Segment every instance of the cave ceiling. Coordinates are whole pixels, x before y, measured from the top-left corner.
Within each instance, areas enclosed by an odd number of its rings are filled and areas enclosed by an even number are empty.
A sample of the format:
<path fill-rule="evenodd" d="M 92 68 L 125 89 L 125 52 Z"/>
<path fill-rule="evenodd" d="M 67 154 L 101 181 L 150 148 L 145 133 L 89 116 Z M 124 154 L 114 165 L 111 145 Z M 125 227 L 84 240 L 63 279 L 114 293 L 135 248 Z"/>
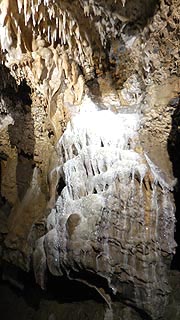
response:
<path fill-rule="evenodd" d="M 175 109 L 178 105 L 180 88 L 179 51 L 180 32 L 179 27 L 179 0 L 76 0 L 72 1 L 36 0 L 0 0 L 0 164 L 0 241 L 1 245 L 0 260 L 12 263 L 27 271 L 33 268 L 32 257 L 35 249 L 35 267 L 37 281 L 43 288 L 46 266 L 55 275 L 62 275 L 63 270 L 69 271 L 69 278 L 77 276 L 76 271 L 83 266 L 107 280 L 110 289 L 121 293 L 121 286 L 125 278 L 124 294 L 129 283 L 128 291 L 143 294 L 152 286 L 153 293 L 162 289 L 161 304 L 168 291 L 166 284 L 166 270 L 175 247 L 174 236 L 174 204 L 171 192 L 176 182 L 173 177 L 179 177 L 169 159 L 168 142 L 175 151 L 178 131 L 177 119 L 178 115 L 173 116 Z M 136 179 L 131 172 L 126 175 L 119 168 L 120 180 L 117 185 L 113 185 L 110 162 L 118 163 L 117 154 L 109 151 L 105 154 L 105 146 L 101 130 L 104 134 L 105 144 L 109 137 L 109 132 L 118 132 L 118 136 L 112 134 L 115 146 L 122 133 L 129 138 L 120 146 L 122 162 L 131 161 L 133 169 L 136 159 L 138 171 Z M 113 237 L 117 233 L 115 220 L 119 216 L 128 197 L 128 221 L 127 240 L 118 234 L 116 243 Z M 109 234 L 113 235 L 111 245 L 112 257 L 108 261 L 110 271 L 105 270 L 106 260 L 104 239 L 108 238 L 106 233 L 103 237 L 96 236 L 95 232 L 101 232 L 106 222 Z M 88 121 L 81 116 L 81 110 L 95 107 L 105 115 L 104 128 L 98 113 L 96 121 L 90 115 Z M 122 272 L 114 277 L 115 260 L 121 254 L 127 276 Z M 151 286 L 155 281 L 153 267 L 148 280 L 144 270 L 150 266 L 157 267 L 162 283 L 158 280 L 157 285 Z M 83 154 L 81 147 L 86 139 L 97 147 L 96 153 L 85 147 L 87 154 Z M 63 249 L 67 244 L 69 252 L 69 262 L 63 250 L 57 253 L 56 238 L 61 240 Z M 100 197 L 106 200 L 112 214 L 110 219 L 107 210 L 101 211 Z M 135 204 L 132 204 L 131 189 L 125 187 L 129 184 L 132 178 L 136 192 Z M 120 206 L 115 213 L 110 206 L 117 206 L 119 185 L 123 191 Z M 157 302 L 154 298 L 147 301 L 147 313 L 153 314 L 152 307 Z M 85 160 L 89 166 L 86 172 L 88 177 L 82 179 L 81 173 Z M 68 187 L 71 192 L 72 213 L 66 205 L 68 197 Z M 138 297 L 136 302 L 131 296 L 134 306 L 146 309 Z M 139 214 L 140 210 L 145 212 L 145 222 L 133 215 Z M 109 296 L 98 287 L 101 296 L 109 303 Z M 107 195 L 109 186 L 114 196 L 112 204 Z M 97 185 L 94 189 L 87 186 L 92 177 Z M 168 224 L 166 237 L 163 236 L 163 220 Z M 78 251 L 85 244 L 89 255 L 85 260 L 83 249 Z M 109 182 L 103 186 L 100 180 L 102 173 Z M 65 218 L 61 216 L 58 202 L 66 213 Z M 112 119 L 119 119 L 122 129 L 115 125 Z M 162 209 L 160 213 L 151 200 L 156 201 Z M 59 265 L 52 261 L 52 257 L 56 259 L 62 258 Z M 132 233 L 134 238 L 135 247 L 131 251 Z M 134 256 L 140 261 L 134 269 Z M 95 285 L 81 278 L 89 287 Z M 88 191 L 94 200 L 89 204 Z M 171 157 L 172 162 L 177 162 L 178 157 Z M 64 231 L 69 242 L 64 243 Z M 92 162 L 95 169 L 91 168 L 88 161 Z M 107 162 L 108 166 L 101 166 L 103 161 Z M 90 246 L 87 237 L 91 237 L 92 242 Z M 145 205 L 140 206 L 143 196 Z M 95 123 L 97 132 L 92 132 Z M 96 145 L 100 141 L 100 152 Z M 155 320 L 160 311 L 156 310 Z M 158 223 L 156 218 L 158 213 L 160 218 Z M 120 219 L 119 228 L 124 220 Z M 158 233 L 154 231 L 158 224 Z M 73 193 L 78 196 L 73 200 Z M 83 202 L 79 210 L 79 202 Z M 130 274 L 134 274 L 133 282 Z M 117 168 L 112 166 L 115 173 Z M 167 218 L 167 209 L 170 213 Z M 129 262 L 125 261 L 128 255 Z"/>

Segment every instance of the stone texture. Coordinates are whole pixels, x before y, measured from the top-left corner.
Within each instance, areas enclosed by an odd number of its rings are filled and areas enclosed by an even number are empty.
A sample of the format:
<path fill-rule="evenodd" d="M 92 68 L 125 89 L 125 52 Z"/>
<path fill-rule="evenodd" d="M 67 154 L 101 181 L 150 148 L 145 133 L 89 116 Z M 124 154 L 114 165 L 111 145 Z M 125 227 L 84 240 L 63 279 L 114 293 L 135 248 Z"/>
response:
<path fill-rule="evenodd" d="M 171 102 L 177 100 L 180 89 L 179 76 L 179 9 L 178 0 L 143 1 L 139 0 L 117 1 L 66 1 L 8 1 L 2 0 L 0 4 L 1 11 L 0 20 L 1 67 L 0 84 L 0 161 L 1 165 L 0 198 L 0 258 L 27 270 L 31 269 L 33 252 L 36 247 L 34 265 L 38 283 L 44 288 L 47 266 L 50 272 L 59 276 L 65 274 L 93 287 L 109 306 L 114 295 L 119 299 L 130 299 L 132 305 L 139 308 L 155 319 L 163 314 L 163 304 L 167 302 L 168 290 L 166 271 L 169 267 L 174 247 L 173 236 L 174 224 L 172 192 L 174 183 L 172 183 L 173 173 L 179 179 L 179 173 L 172 167 L 167 150 L 167 141 L 174 167 L 179 158 L 172 156 L 178 144 L 177 103 Z M 95 154 L 82 151 L 65 140 L 63 146 L 58 142 L 61 136 L 65 137 L 67 122 L 83 109 L 85 103 L 87 107 L 94 102 L 99 110 L 110 110 L 117 115 L 121 113 L 128 114 L 136 113 L 140 120 L 138 131 L 140 135 L 129 139 L 124 146 L 126 150 L 137 157 L 137 166 L 144 166 L 146 174 L 142 177 L 142 172 L 133 176 L 129 166 L 125 175 L 114 169 L 114 182 L 111 178 L 110 163 L 118 163 L 117 155 L 109 151 L 106 167 L 98 157 L 106 158 L 104 143 L 102 140 Z M 89 281 L 94 273 L 99 277 L 97 283 Z M 89 133 L 87 137 L 90 146 L 95 137 Z M 104 131 L 110 133 L 112 129 L 108 122 Z M 72 202 L 71 209 L 65 210 L 68 204 Z M 127 209 L 126 220 L 122 213 Z M 88 175 L 83 160 L 88 166 Z M 103 285 L 96 285 L 103 279 Z"/>
<path fill-rule="evenodd" d="M 173 189 L 173 184 L 168 183 L 163 173 L 151 161 L 137 143 L 138 118 L 137 114 L 119 114 L 115 115 L 109 111 L 89 111 L 76 116 L 67 127 L 57 146 L 60 158 L 59 175 L 63 177 L 65 185 L 57 199 L 56 204 L 47 219 L 47 234 L 38 241 L 34 256 L 34 267 L 37 281 L 44 288 L 47 269 L 56 276 L 60 276 L 65 273 L 69 279 L 75 279 L 96 289 L 111 308 L 111 297 L 121 297 L 129 303 L 142 310 L 154 319 L 162 316 L 164 306 L 167 302 L 166 298 L 168 293 L 167 278 L 167 270 L 175 247 L 174 236 L 174 206 L 170 193 Z M 94 283 L 93 274 L 106 279 L 107 287 L 102 289 L 98 280 Z M 107 123 L 110 127 L 107 132 Z"/>

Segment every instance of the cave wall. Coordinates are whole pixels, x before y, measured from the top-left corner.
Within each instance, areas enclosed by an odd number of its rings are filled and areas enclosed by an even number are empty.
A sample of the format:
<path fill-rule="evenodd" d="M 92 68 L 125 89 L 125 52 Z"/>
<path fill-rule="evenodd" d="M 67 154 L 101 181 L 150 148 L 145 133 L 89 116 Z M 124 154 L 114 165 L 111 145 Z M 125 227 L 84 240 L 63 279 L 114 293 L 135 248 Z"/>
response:
<path fill-rule="evenodd" d="M 101 109 L 109 109 L 116 114 L 121 110 L 135 110 L 140 104 L 141 122 L 139 141 L 144 151 L 165 174 L 167 183 L 171 185 L 173 177 L 180 178 L 177 172 L 178 154 L 178 122 L 177 118 L 178 108 L 177 98 L 180 90 L 179 71 L 179 6 L 177 0 L 145 1 L 74 1 L 70 3 L 66 1 L 9 1 L 1 0 L 0 5 L 1 13 L 0 18 L 1 42 L 0 103 L 0 160 L 1 164 L 0 197 L 0 221 L 1 261 L 7 261 L 27 270 L 32 269 L 32 255 L 38 239 L 47 233 L 47 217 L 53 208 L 62 188 L 59 183 L 59 176 L 55 174 L 51 182 L 51 171 L 59 165 L 58 141 L 66 129 L 68 121 L 81 110 L 82 103 L 88 95 Z M 179 194 L 177 190 L 176 200 Z"/>

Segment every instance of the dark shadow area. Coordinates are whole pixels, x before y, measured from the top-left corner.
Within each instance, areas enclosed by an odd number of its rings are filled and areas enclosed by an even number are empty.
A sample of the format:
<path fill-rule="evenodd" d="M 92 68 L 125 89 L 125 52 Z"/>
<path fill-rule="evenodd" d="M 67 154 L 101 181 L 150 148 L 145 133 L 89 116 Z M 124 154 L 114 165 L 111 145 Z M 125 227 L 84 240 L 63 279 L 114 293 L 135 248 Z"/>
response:
<path fill-rule="evenodd" d="M 58 304 L 59 308 L 67 306 L 66 304 L 69 304 L 70 308 L 74 308 L 73 305 L 77 303 L 82 304 L 88 301 L 95 301 L 97 307 L 98 304 L 101 305 L 100 308 L 104 309 L 104 301 L 94 289 L 86 286 L 86 285 L 77 281 L 70 280 L 65 277 L 56 277 L 49 274 L 48 279 L 47 286 L 47 290 L 42 290 L 35 282 L 34 273 L 26 273 L 15 267 L 6 265 L 1 268 L 0 273 L 0 296 L 2 297 L 0 303 L 0 318 L 3 320 L 9 319 L 9 314 L 16 314 L 14 319 L 18 319 L 17 318 L 18 309 L 13 311 L 15 300 L 19 301 L 20 304 L 26 313 L 24 315 L 23 320 L 32 318 L 26 314 L 30 309 L 33 313 L 43 308 L 42 303 L 48 305 L 54 304 Z M 76 315 L 74 318 L 79 319 Z"/>
<path fill-rule="evenodd" d="M 9 213 L 10 207 L 10 206 L 6 200 L 5 197 L 2 196 L 1 185 L 2 174 L 1 161 L 7 161 L 8 157 L 7 156 L 4 152 L 0 152 L 0 208 L 4 213 L 5 211 L 5 207 L 9 207 L 8 213 Z"/>
<path fill-rule="evenodd" d="M 61 177 L 60 177 L 56 190 L 56 201 L 59 195 L 61 195 L 62 190 L 63 190 L 66 185 L 63 178 Z"/>
<path fill-rule="evenodd" d="M 4 262 L 0 269 L 0 284 L 8 284 L 16 294 L 21 295 L 26 301 L 28 305 L 35 309 L 39 308 L 39 306 L 41 299 L 54 300 L 58 301 L 60 303 L 76 302 L 80 302 L 88 300 L 94 300 L 98 303 L 104 303 L 103 299 L 96 290 L 92 287 L 88 286 L 82 282 L 75 280 L 71 280 L 66 276 L 58 277 L 48 273 L 47 277 L 46 290 L 42 290 L 35 280 L 34 273 L 32 272 L 26 273 L 28 272 L 23 271 L 17 267 L 10 264 Z M 106 286 L 108 291 L 107 281 L 101 277 L 92 273 L 85 272 L 83 277 L 83 273 L 76 275 L 79 277 L 86 279 L 87 282 L 92 283 L 98 287 Z M 71 274 L 71 276 L 75 277 L 76 273 Z"/>
<path fill-rule="evenodd" d="M 19 199 L 22 200 L 26 192 L 30 185 L 32 177 L 34 166 L 34 160 L 33 162 L 34 154 L 34 145 L 35 141 L 34 136 L 34 123 L 33 118 L 31 112 L 31 106 L 32 102 L 30 96 L 31 91 L 29 87 L 24 80 L 17 88 L 17 92 L 11 92 L 11 102 L 14 107 L 12 113 L 14 121 L 14 125 L 9 125 L 8 130 L 10 139 L 11 147 L 14 148 L 15 146 L 18 154 L 18 159 L 16 169 L 16 182 L 18 193 Z M 5 93 L 9 98 L 10 94 L 8 88 Z"/>
<path fill-rule="evenodd" d="M 99 106 L 101 105 L 101 99 L 102 95 L 99 84 L 97 78 L 95 78 L 95 79 L 87 81 L 87 84 L 86 82 L 89 92 L 89 94 L 93 102 Z"/>
<path fill-rule="evenodd" d="M 174 175 L 177 179 L 177 183 L 174 190 L 174 195 L 176 210 L 176 221 L 175 240 L 177 243 L 176 253 L 173 259 L 171 268 L 174 269 L 180 270 L 180 128 L 180 93 L 179 96 L 177 96 L 169 102 L 170 106 L 174 108 L 174 111 L 172 117 L 172 126 L 170 134 L 168 140 L 168 151 L 173 167 L 173 173 Z"/>
<path fill-rule="evenodd" d="M 34 158 L 34 125 L 33 118 L 31 112 L 31 106 L 32 102 L 30 96 L 31 91 L 25 80 L 22 81 L 20 85 L 17 85 L 15 79 L 10 75 L 10 70 L 3 65 L 0 65 L 0 95 L 4 105 L 4 110 L 0 110 L 2 117 L 9 114 L 13 118 L 14 124 L 10 124 L 8 128 L 10 143 L 12 148 L 16 148 L 18 157 L 16 168 L 16 183 L 18 191 L 19 199 L 22 200 L 30 184 L 32 177 L 34 165 L 33 156 Z M 4 153 L 3 146 L 0 142 L 0 150 L 3 155 L 3 151 Z"/>
<path fill-rule="evenodd" d="M 75 280 L 70 280 L 65 276 L 61 277 L 57 277 L 50 275 L 49 276 L 47 286 L 46 296 L 50 299 L 54 299 L 60 302 L 60 303 L 69 302 L 81 302 L 89 300 L 93 300 L 100 303 L 103 303 L 104 301 L 103 299 L 94 288 L 90 287 L 83 283 Z M 59 289 L 62 288 L 62 290 Z"/>
<path fill-rule="evenodd" d="M 11 71 L 3 65 L 0 65 L 0 120 L 3 129 L 0 139 L 0 230 L 3 235 L 7 233 L 7 219 L 11 211 L 12 206 L 2 193 L 1 186 L 4 172 L 6 172 L 6 167 L 9 168 L 13 175 L 14 166 L 16 171 L 16 181 L 10 176 L 8 180 L 9 186 L 9 191 L 11 187 L 11 183 L 16 183 L 19 197 L 21 199 L 23 198 L 30 183 L 32 178 L 33 169 L 34 161 L 33 163 L 34 145 L 34 125 L 31 113 L 31 106 L 30 89 L 24 80 L 19 86 L 9 72 Z M 8 138 L 9 138 L 11 147 L 16 148 L 18 157 L 17 158 L 17 164 L 13 151 L 11 156 L 11 149 L 8 145 Z M 9 136 L 5 133 L 8 129 Z M 11 119 L 9 125 L 7 119 Z M 3 139 L 7 135 L 7 141 Z M 3 242 L 4 236 L 0 240 Z M 13 120 L 15 124 L 12 124 Z"/>
<path fill-rule="evenodd" d="M 11 316 L 14 315 L 13 320 L 28 320 L 33 319 L 44 320 L 48 320 L 52 307 L 55 314 L 62 311 L 63 317 L 58 317 L 54 319 L 56 320 L 64 319 L 69 320 L 77 319 L 78 320 L 91 320 L 89 319 L 101 320 L 105 319 L 104 313 L 108 307 L 106 302 L 94 288 L 76 280 L 70 280 L 66 277 L 56 277 L 48 274 L 46 290 L 42 290 L 35 282 L 34 274 L 24 272 L 13 265 L 4 264 L 0 271 L 0 294 L 1 298 L 0 303 L 0 314 L 2 320 L 7 320 L 12 319 Z M 111 290 L 108 287 L 107 280 L 89 271 L 85 271 L 80 273 L 74 272 L 69 275 L 71 277 L 78 277 L 90 283 L 100 289 L 104 288 L 106 293 Z M 112 299 L 114 308 L 115 308 L 117 315 L 114 314 L 114 320 L 121 319 L 120 315 L 123 309 L 128 307 L 132 312 L 133 314 L 137 312 L 138 317 L 132 318 L 135 319 L 150 320 L 151 318 L 144 312 L 134 307 L 132 304 L 122 300 Z M 80 309 L 83 316 L 81 316 L 77 313 Z M 43 318 L 37 316 L 43 314 Z M 95 317 L 93 317 L 93 312 L 95 312 Z M 110 320 L 112 318 L 106 318 Z"/>
<path fill-rule="evenodd" d="M 8 115 L 6 104 L 4 107 L 4 97 L 6 97 L 6 89 L 7 91 L 8 89 L 10 97 L 12 95 L 11 92 L 15 91 L 16 86 L 16 82 L 15 81 L 10 75 L 9 71 L 5 66 L 1 65 L 0 66 L 0 122 L 2 123 L 4 118 Z M 1 184 L 2 182 L 2 162 L 6 161 L 8 160 L 8 156 L 5 152 L 3 142 L 0 138 L 0 208 L 3 212 L 3 208 L 5 204 L 6 206 L 6 201 L 5 197 L 2 196 Z"/>

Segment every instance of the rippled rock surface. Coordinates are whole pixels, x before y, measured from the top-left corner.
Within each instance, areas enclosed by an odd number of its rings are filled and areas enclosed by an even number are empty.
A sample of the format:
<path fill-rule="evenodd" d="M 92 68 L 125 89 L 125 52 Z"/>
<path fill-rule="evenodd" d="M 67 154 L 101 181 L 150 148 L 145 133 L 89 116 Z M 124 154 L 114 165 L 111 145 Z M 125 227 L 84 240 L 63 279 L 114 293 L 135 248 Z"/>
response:
<path fill-rule="evenodd" d="M 34 267 L 37 281 L 44 287 L 47 269 L 54 275 L 58 276 L 67 275 L 69 279 L 75 279 L 95 288 L 111 308 L 111 299 L 120 299 L 143 311 L 146 315 L 156 319 L 162 316 L 164 305 L 166 304 L 169 290 L 166 273 L 175 247 L 174 236 L 174 206 L 171 197 L 173 186 L 167 183 L 165 176 L 143 151 L 138 141 L 138 132 L 140 121 L 139 113 L 119 113 L 115 114 L 108 110 L 98 110 L 95 105 L 87 106 L 68 123 L 67 128 L 57 145 L 57 149 L 59 153 L 59 166 L 52 170 L 49 177 L 51 194 L 49 205 L 52 209 L 47 219 L 47 234 L 38 240 L 34 256 Z M 56 187 L 59 192 L 58 198 L 54 197 Z"/>
<path fill-rule="evenodd" d="M 0 167 L 0 265 L 5 261 L 27 271 L 31 271 L 34 248 L 34 266 L 37 282 L 44 288 L 46 284 L 46 275 L 49 271 L 56 276 L 66 275 L 69 279 L 75 279 L 95 289 L 106 302 L 109 308 L 104 320 L 112 318 L 112 302 L 121 300 L 141 311 L 144 319 L 150 317 L 156 319 L 163 316 L 163 309 L 166 304 L 169 290 L 167 275 L 175 245 L 173 238 L 174 226 L 174 206 L 171 196 L 173 185 L 162 172 L 172 174 L 168 153 L 173 163 L 174 176 L 178 179 L 178 107 L 177 100 L 179 96 L 179 0 L 116 0 L 76 0 L 72 1 L 38 0 L 0 0 Z M 91 96 L 103 110 L 85 101 L 87 109 L 80 105 L 86 95 Z M 140 123 L 139 104 L 144 121 Z M 177 210 L 179 206 L 176 194 L 175 198 Z"/>

